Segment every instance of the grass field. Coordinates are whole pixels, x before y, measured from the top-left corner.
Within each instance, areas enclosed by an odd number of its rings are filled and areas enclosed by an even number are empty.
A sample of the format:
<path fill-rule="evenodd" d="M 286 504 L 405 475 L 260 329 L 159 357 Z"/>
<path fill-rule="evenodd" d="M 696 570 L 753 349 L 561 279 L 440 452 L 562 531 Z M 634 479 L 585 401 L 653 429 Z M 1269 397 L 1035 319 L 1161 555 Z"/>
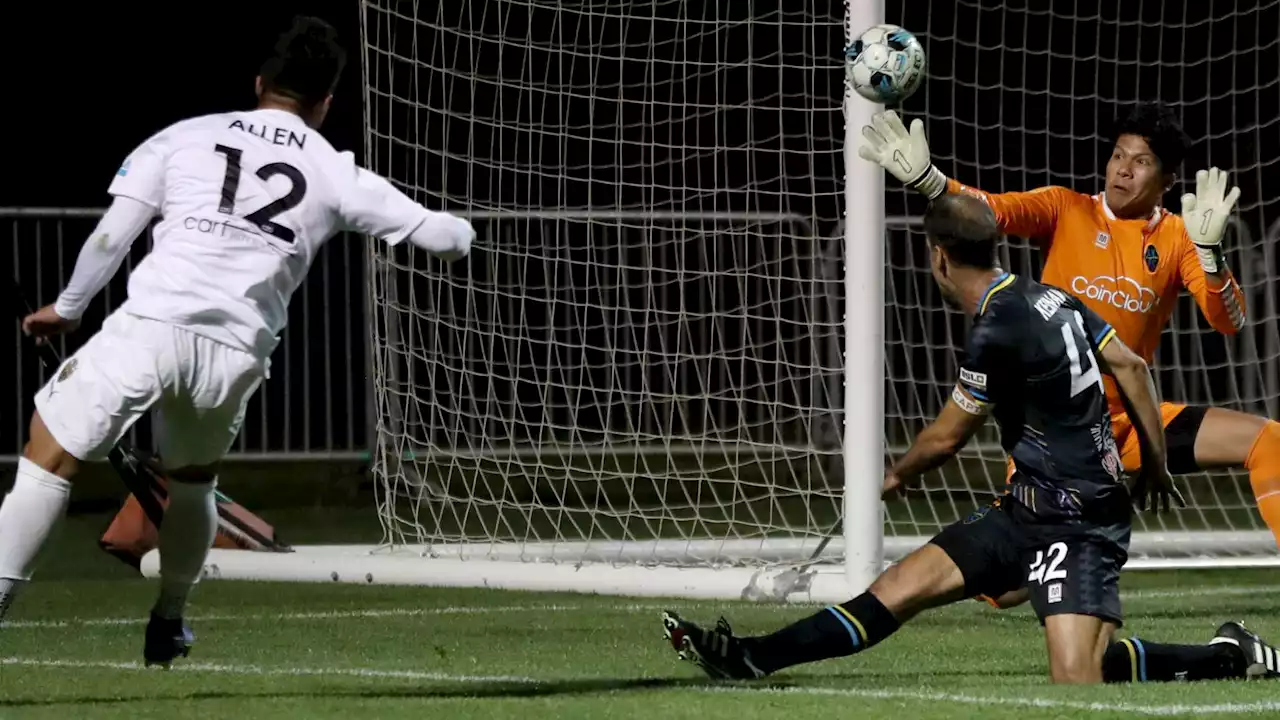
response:
<path fill-rule="evenodd" d="M 38 582 L 21 597 L 0 633 L 0 718 L 320 718 L 358 716 L 373 718 L 774 718 L 1027 718 L 1170 716 L 1280 717 L 1280 683 L 1252 682 L 1070 688 L 1049 686 L 1039 625 L 1026 608 L 1000 613 L 972 601 L 920 618 L 881 646 L 859 656 L 791 670 L 762 684 L 711 684 L 693 666 L 678 662 L 662 640 L 658 612 L 666 606 L 707 622 L 724 612 L 741 632 L 763 632 L 811 611 L 807 608 L 470 590 L 210 582 L 199 587 L 189 614 L 198 639 L 192 658 L 170 671 L 140 669 L 141 634 L 153 587 L 90 545 L 106 518 L 74 517 Z M 1204 642 L 1222 619 L 1241 619 L 1264 635 L 1280 639 L 1280 585 L 1274 571 L 1130 573 L 1124 581 L 1129 630 L 1152 640 Z M 301 515 L 276 522 L 301 528 L 323 526 L 325 518 Z"/>

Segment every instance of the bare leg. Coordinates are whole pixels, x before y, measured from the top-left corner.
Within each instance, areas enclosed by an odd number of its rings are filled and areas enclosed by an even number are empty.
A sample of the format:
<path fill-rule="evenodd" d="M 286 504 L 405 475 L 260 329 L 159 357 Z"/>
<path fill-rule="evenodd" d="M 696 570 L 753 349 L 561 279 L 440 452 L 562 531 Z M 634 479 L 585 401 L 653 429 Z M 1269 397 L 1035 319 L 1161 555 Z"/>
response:
<path fill-rule="evenodd" d="M 964 599 L 964 578 L 954 561 L 937 545 L 929 543 L 914 551 L 900 562 L 886 569 L 872 585 L 869 590 L 894 616 L 901 624 L 925 610 L 949 604 Z"/>
<path fill-rule="evenodd" d="M 1117 627 L 1115 623 L 1091 616 L 1072 614 L 1050 615 L 1045 618 L 1045 634 L 1052 682 L 1062 684 L 1090 684 L 1103 682 L 1102 662 L 1104 654 Z"/>

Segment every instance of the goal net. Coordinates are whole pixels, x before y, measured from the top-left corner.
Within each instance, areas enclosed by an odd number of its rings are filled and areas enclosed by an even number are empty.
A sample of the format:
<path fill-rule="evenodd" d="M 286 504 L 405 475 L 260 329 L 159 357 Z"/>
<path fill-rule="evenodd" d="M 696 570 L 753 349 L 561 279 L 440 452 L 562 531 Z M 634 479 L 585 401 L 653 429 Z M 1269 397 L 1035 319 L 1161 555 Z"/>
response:
<path fill-rule="evenodd" d="M 421 581 L 668 594 L 735 595 L 756 569 L 807 560 L 834 529 L 818 559 L 838 565 L 855 543 L 840 526 L 847 482 L 876 485 L 843 457 L 844 409 L 880 402 L 873 384 L 845 378 L 846 323 L 877 323 L 880 307 L 845 309 L 845 234 L 886 260 L 883 344 L 848 349 L 885 367 L 883 439 L 889 455 L 898 454 L 948 397 L 965 319 L 945 309 L 931 281 L 916 218 L 923 205 L 891 181 L 884 193 L 886 219 L 844 221 L 843 7 L 815 0 L 687 3 L 679 0 L 482 0 L 436 4 L 363 2 L 367 164 L 425 202 L 470 216 L 480 235 L 470 260 L 447 266 L 411 249 L 370 245 L 369 266 L 383 553 L 411 557 Z M 1280 373 L 1272 284 L 1275 205 L 1261 180 L 1280 155 L 1276 41 L 1277 1 L 1244 11 L 1229 4 L 1079 3 L 1050 13 L 1035 2 L 886 2 L 886 19 L 918 33 L 929 56 L 929 80 L 902 112 L 926 119 L 935 159 L 949 175 L 990 191 L 1060 184 L 1088 192 L 1098 189 L 1106 155 L 1105 124 L 1125 101 L 1156 95 L 1177 105 L 1198 145 L 1186 167 L 1228 167 L 1244 191 L 1230 255 L 1249 295 L 1252 325 L 1235 339 L 1216 336 L 1187 301 L 1180 305 L 1157 362 L 1160 387 L 1168 400 L 1220 404 L 1275 416 Z M 1232 473 L 1183 480 L 1192 508 L 1140 522 L 1133 562 L 1244 562 L 1275 550 L 1256 516 L 1247 477 Z M 996 495 L 1005 477 L 993 429 L 927 482 L 923 496 L 885 509 L 883 532 L 887 558 L 898 556 Z M 1007 262 L 1014 271 L 1036 274 L 1040 258 L 1012 238 Z"/>
<path fill-rule="evenodd" d="M 415 16 L 403 3 L 365 3 L 368 163 L 425 201 L 468 215 L 480 234 L 470 260 L 446 266 L 414 251 L 370 246 L 382 514 L 389 545 L 418 547 L 438 558 L 521 560 L 543 575 L 555 564 L 593 562 L 602 566 L 712 566 L 802 559 L 841 518 L 842 256 L 839 228 L 843 137 L 843 11 L 816 0 L 704 3 L 620 0 L 586 3 L 485 0 L 426 6 Z"/>

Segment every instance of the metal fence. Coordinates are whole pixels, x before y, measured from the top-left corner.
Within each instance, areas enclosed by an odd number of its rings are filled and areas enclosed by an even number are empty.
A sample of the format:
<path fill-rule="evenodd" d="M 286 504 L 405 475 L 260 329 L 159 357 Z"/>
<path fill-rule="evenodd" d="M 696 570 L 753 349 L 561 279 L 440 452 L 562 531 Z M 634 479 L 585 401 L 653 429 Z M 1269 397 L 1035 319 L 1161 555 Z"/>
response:
<path fill-rule="evenodd" d="M 292 300 L 287 331 L 272 357 L 271 378 L 251 400 L 244 428 L 227 460 L 357 460 L 366 456 L 371 436 L 368 376 L 364 238 L 339 235 L 320 251 L 308 277 Z M 35 306 L 53 302 L 71 274 L 81 245 L 103 213 L 103 209 L 63 208 L 0 208 L 0 233 L 10 246 L 5 251 L 27 302 Z M 33 406 L 32 395 L 47 380 L 48 372 L 41 366 L 31 342 L 21 337 L 16 323 L 10 323 L 11 351 L 16 358 L 10 382 L 0 382 L 0 418 L 0 460 L 14 462 L 21 452 Z M 136 241 L 121 268 L 88 310 L 81 330 L 59 340 L 56 347 L 63 356 L 76 350 L 124 299 L 128 273 L 151 248 L 150 232 Z M 130 441 L 143 448 L 152 446 L 150 418 L 144 418 L 131 430 Z"/>
<path fill-rule="evenodd" d="M 288 328 L 272 359 L 272 378 L 251 401 L 245 426 L 228 460 L 356 460 L 366 458 L 375 430 L 370 375 L 370 330 L 365 239 L 340 235 L 325 246 L 291 304 Z M 1280 234 L 1278 221 L 1257 240 L 1243 223 L 1236 223 L 1230 243 L 1232 262 L 1249 297 L 1250 325 L 1238 336 L 1227 340 L 1208 329 L 1191 299 L 1184 296 L 1163 341 L 1155 372 L 1165 398 L 1176 401 L 1221 404 L 1276 417 L 1280 398 L 1280 340 L 1275 282 L 1280 264 L 1272 249 Z M 931 282 L 914 221 L 893 217 L 887 230 L 886 304 L 887 438 L 891 447 L 900 447 L 941 406 L 954 375 L 956 354 L 965 330 L 962 317 L 943 309 Z M 32 304 L 52 302 L 70 275 L 80 247 L 101 214 L 101 209 L 0 208 L 0 232 L 11 246 L 5 253 L 26 298 Z M 47 380 L 47 373 L 14 322 L 9 332 L 14 363 L 10 382 L 0 384 L 0 461 L 15 461 L 23 445 L 34 392 Z M 123 266 L 85 315 L 84 329 L 58 341 L 59 352 L 72 353 L 124 298 L 128 273 L 150 248 L 149 234 L 136 242 Z M 489 214 L 474 219 L 483 238 L 512 247 L 512 220 L 529 225 L 529 213 Z M 839 308 L 840 283 L 827 280 L 836 296 L 806 295 L 805 303 L 816 303 L 809 317 L 824 317 L 832 347 L 842 347 L 842 332 L 834 312 L 816 307 Z M 1038 274 L 1039 258 L 1021 241 L 1007 245 L 1005 265 L 1018 272 Z M 150 421 L 145 417 L 131 432 L 131 441 L 144 448 L 151 445 Z M 826 398 L 826 376 L 817 380 L 811 399 L 825 396 L 831 410 L 839 407 L 834 389 Z M 414 419 L 390 417 L 389 432 L 404 432 L 394 425 Z M 450 440 L 441 444 L 455 452 L 466 446 Z M 832 247 L 838 246 L 838 233 L 827 236 Z M 441 308 L 421 307 L 432 316 Z M 824 274 L 811 268 L 814 279 Z M 832 255 L 832 272 L 839 261 Z"/>

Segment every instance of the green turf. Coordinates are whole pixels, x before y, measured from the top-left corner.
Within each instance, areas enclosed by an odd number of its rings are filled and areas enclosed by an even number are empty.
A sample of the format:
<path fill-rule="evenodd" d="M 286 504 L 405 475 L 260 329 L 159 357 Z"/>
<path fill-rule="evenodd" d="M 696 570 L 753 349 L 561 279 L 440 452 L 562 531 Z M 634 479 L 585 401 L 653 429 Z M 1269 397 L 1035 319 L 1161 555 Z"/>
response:
<path fill-rule="evenodd" d="M 411 718 L 777 718 L 1027 718 L 1164 716 L 1205 717 L 1210 704 L 1233 716 L 1280 717 L 1280 684 L 1234 682 L 1087 688 L 1049 686 L 1040 628 L 1027 609 L 998 612 L 971 601 L 921 617 L 884 644 L 860 656 L 787 671 L 766 683 L 715 686 L 702 680 L 694 667 L 678 662 L 659 637 L 658 610 L 667 605 L 709 622 L 723 611 L 741 632 L 762 632 L 810 612 L 811 608 L 403 587 L 206 582 L 193 599 L 191 616 L 198 638 L 194 656 L 172 672 L 138 670 L 142 624 L 154 588 L 91 547 L 105 516 L 73 517 L 41 578 L 19 599 L 0 638 L 0 718 Z M 1154 640 L 1204 642 L 1223 619 L 1241 618 L 1265 635 L 1280 638 L 1280 597 L 1274 570 L 1126 574 L 1124 581 L 1129 630 Z M 377 538 L 377 527 L 334 510 L 277 512 L 272 519 L 300 540 L 338 533 L 351 540 Z M 1252 594 L 1231 589 L 1258 587 Z"/>

